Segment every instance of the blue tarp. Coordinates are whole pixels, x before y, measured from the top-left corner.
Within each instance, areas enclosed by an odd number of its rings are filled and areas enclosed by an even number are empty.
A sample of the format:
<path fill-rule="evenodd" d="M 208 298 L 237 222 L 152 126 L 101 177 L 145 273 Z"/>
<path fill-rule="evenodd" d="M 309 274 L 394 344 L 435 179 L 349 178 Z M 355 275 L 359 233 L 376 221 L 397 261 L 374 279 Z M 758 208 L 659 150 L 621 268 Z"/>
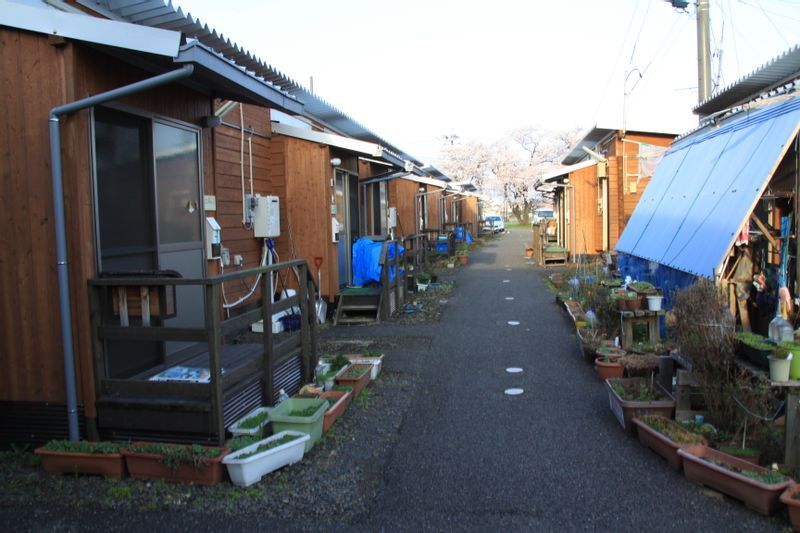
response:
<path fill-rule="evenodd" d="M 698 276 L 710 277 L 721 263 L 770 179 L 773 170 L 788 144 L 795 137 L 800 119 L 800 97 L 742 112 L 726 120 L 718 127 L 706 127 L 674 143 L 665 155 L 647 186 L 616 247 L 618 251 Z"/>
<path fill-rule="evenodd" d="M 383 242 L 376 242 L 367 238 L 360 238 L 353 245 L 352 255 L 353 259 L 353 285 L 357 286 L 361 286 L 371 282 L 381 282 L 381 270 L 380 259 Z M 397 246 L 393 243 L 389 243 L 387 255 L 387 260 L 393 260 L 395 256 Z M 395 275 L 393 265 L 389 271 L 389 277 L 392 281 Z M 404 253 L 404 247 L 399 246 L 400 258 Z"/>

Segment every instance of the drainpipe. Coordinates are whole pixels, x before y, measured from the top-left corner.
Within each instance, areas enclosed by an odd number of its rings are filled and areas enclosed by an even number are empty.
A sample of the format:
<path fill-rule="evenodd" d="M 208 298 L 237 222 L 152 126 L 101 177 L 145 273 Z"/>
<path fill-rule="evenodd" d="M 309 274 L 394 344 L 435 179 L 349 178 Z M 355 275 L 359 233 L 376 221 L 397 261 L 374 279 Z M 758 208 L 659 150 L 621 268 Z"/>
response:
<path fill-rule="evenodd" d="M 80 438 L 78 425 L 76 384 L 69 285 L 63 187 L 63 175 L 61 158 L 60 117 L 122 97 L 159 86 L 191 75 L 194 67 L 187 64 L 180 69 L 53 108 L 49 113 L 49 123 L 54 216 L 56 248 L 56 260 L 59 294 L 59 308 L 61 320 L 61 337 L 63 352 L 69 434 L 69 439 L 76 442 Z"/>

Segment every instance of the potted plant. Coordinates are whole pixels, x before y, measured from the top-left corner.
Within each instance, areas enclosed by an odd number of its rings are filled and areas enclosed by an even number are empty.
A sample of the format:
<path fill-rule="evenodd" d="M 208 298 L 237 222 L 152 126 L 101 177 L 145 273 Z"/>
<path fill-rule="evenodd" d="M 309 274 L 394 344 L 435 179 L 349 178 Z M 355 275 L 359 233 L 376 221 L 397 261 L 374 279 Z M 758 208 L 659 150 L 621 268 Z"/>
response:
<path fill-rule="evenodd" d="M 459 245 L 456 251 L 456 255 L 462 266 L 466 266 L 468 263 L 468 257 L 469 257 L 468 253 L 469 249 L 463 245 Z"/>
<path fill-rule="evenodd" d="M 759 465 L 761 451 L 755 448 L 741 446 L 735 444 L 719 446 L 719 450 L 725 453 L 741 459 L 755 465 Z"/>
<path fill-rule="evenodd" d="M 422 292 L 426 291 L 432 279 L 430 274 L 423 272 L 416 274 L 416 287 L 418 292 Z"/>
<path fill-rule="evenodd" d="M 770 515 L 777 510 L 781 493 L 790 485 L 791 479 L 781 474 L 756 465 L 703 445 L 689 445 L 679 449 L 678 454 L 683 458 L 685 476 L 691 481 L 714 489 L 742 501 L 750 508 L 765 515 Z"/>
<path fill-rule="evenodd" d="M 671 419 L 676 403 L 659 384 L 654 382 L 652 378 L 627 378 L 607 379 L 606 383 L 610 406 L 611 410 L 623 428 L 630 433 L 634 431 L 636 426 L 632 423 L 633 418 L 657 414 Z"/>
<path fill-rule="evenodd" d="M 170 482 L 181 482 L 205 485 L 213 485 L 222 480 L 223 468 L 221 462 L 230 449 L 226 447 L 140 442 L 135 442 L 122 449 L 122 453 L 125 458 L 128 471 L 133 478 L 142 479 L 163 479 Z"/>
<path fill-rule="evenodd" d="M 769 369 L 769 364 L 768 359 L 776 346 L 763 336 L 750 332 L 741 332 L 736 334 L 736 338 L 739 343 L 741 354 L 752 363 L 762 368 Z"/>
<path fill-rule="evenodd" d="M 258 407 L 252 411 L 229 427 L 228 431 L 234 436 L 246 435 L 263 437 L 267 435 L 266 427 L 269 423 L 269 408 L 265 407 Z"/>
<path fill-rule="evenodd" d="M 357 398 L 360 394 L 362 389 L 369 383 L 373 365 L 369 364 L 352 364 L 336 378 L 338 384 L 347 384 L 353 386 L 353 398 Z"/>
<path fill-rule="evenodd" d="M 326 391 L 332 390 L 336 382 L 336 377 L 340 370 L 332 370 L 318 377 L 319 382 Z"/>
<path fill-rule="evenodd" d="M 34 453 L 41 458 L 43 469 L 50 474 L 93 474 L 119 478 L 124 477 L 125 473 L 125 464 L 120 445 L 109 442 L 100 442 L 57 440 L 52 440 L 43 446 L 36 449 Z"/>
<path fill-rule="evenodd" d="M 376 351 L 366 351 L 362 354 L 350 354 L 343 356 L 352 364 L 368 364 L 372 365 L 370 380 L 373 381 L 377 378 L 381 371 L 384 358 L 384 354 Z"/>
<path fill-rule="evenodd" d="M 792 357 L 790 367 L 790 372 L 789 379 L 796 380 L 800 379 L 800 343 L 792 341 L 782 341 L 780 346 L 785 348 L 788 352 L 792 353 Z"/>
<path fill-rule="evenodd" d="M 329 401 L 330 406 L 325 412 L 323 422 L 323 433 L 328 431 L 328 430 L 336 419 L 343 415 L 344 412 L 349 405 L 353 397 L 352 392 L 348 391 L 327 391 L 320 395 L 319 399 L 324 399 Z"/>
<path fill-rule="evenodd" d="M 596 355 L 599 357 L 620 358 L 626 355 L 627 353 L 625 350 L 619 347 L 606 345 L 607 344 L 601 344 L 596 351 Z"/>
<path fill-rule="evenodd" d="M 676 470 L 681 470 L 683 464 L 681 456 L 677 452 L 680 447 L 689 444 L 707 444 L 707 440 L 701 435 L 692 432 L 682 427 L 671 420 L 659 415 L 647 415 L 640 417 L 632 419 L 637 429 L 638 437 L 642 444 L 667 460 L 668 464 Z"/>
<path fill-rule="evenodd" d="M 789 380 L 791 361 L 788 357 L 791 352 L 784 346 L 778 346 L 768 358 L 769 364 L 770 379 L 775 382 L 784 382 Z"/>
<path fill-rule="evenodd" d="M 310 435 L 310 439 L 305 442 L 305 451 L 309 452 L 322 435 L 325 411 L 327 411 L 329 404 L 327 400 L 306 398 L 291 398 L 282 402 L 272 409 L 270 416 L 275 434 L 284 431 L 294 431 Z"/>
<path fill-rule="evenodd" d="M 652 353 L 644 354 L 638 354 L 634 353 L 622 357 L 619 361 L 625 370 L 628 377 L 647 377 L 653 373 L 658 368 L 659 360 L 658 356 Z"/>
<path fill-rule="evenodd" d="M 783 491 L 780 497 L 780 501 L 786 505 L 793 530 L 800 530 L 800 484 L 793 483 Z"/>
<path fill-rule="evenodd" d="M 305 443 L 311 438 L 308 434 L 292 431 L 283 431 L 275 435 L 247 446 L 226 456 L 223 460 L 233 484 L 240 487 L 247 487 L 261 480 L 263 476 L 284 466 L 290 465 L 302 460 L 305 449 Z"/>
<path fill-rule="evenodd" d="M 624 374 L 624 368 L 618 357 L 612 357 L 605 356 L 595 358 L 595 367 L 601 382 L 605 382 L 606 379 L 613 378 L 622 378 Z"/>

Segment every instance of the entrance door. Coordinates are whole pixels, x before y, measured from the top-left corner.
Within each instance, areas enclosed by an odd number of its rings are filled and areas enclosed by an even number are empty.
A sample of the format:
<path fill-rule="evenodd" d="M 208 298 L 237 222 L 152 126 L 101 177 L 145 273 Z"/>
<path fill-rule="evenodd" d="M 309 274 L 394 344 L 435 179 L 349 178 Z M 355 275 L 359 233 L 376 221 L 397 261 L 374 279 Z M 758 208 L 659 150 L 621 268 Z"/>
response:
<path fill-rule="evenodd" d="M 196 129 L 98 107 L 94 112 L 96 193 L 96 217 L 98 248 L 98 272 L 102 273 L 173 270 L 187 278 L 199 278 L 204 276 L 203 246 L 201 228 L 200 146 L 199 133 Z M 187 343 L 124 342 L 107 345 L 107 368 L 111 377 L 129 377 L 164 362 L 165 357 L 188 349 L 193 353 L 203 347 Z M 205 323 L 203 287 L 178 287 L 176 304 L 177 316 L 163 322 L 171 326 L 200 327 Z"/>
<path fill-rule="evenodd" d="M 339 240 L 337 247 L 339 282 L 340 288 L 349 284 L 352 279 L 352 244 L 359 238 L 358 181 L 356 176 L 352 176 L 343 170 L 337 169 L 335 173 L 335 190 L 336 212 L 335 216 L 340 225 Z"/>

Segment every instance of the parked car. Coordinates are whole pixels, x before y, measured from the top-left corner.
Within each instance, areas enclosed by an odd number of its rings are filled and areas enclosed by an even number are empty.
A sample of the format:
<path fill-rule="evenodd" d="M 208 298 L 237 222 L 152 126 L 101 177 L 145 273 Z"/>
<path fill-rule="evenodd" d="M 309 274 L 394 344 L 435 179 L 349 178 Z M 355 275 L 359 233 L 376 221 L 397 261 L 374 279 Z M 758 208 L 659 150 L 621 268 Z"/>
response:
<path fill-rule="evenodd" d="M 483 225 L 483 231 L 488 231 L 496 233 L 501 232 L 505 230 L 504 222 L 501 216 L 494 215 L 490 215 L 485 218 Z"/>
<path fill-rule="evenodd" d="M 542 208 L 544 209 L 538 209 L 534 211 L 533 223 L 537 224 L 554 218 L 554 213 L 552 209 Z"/>

